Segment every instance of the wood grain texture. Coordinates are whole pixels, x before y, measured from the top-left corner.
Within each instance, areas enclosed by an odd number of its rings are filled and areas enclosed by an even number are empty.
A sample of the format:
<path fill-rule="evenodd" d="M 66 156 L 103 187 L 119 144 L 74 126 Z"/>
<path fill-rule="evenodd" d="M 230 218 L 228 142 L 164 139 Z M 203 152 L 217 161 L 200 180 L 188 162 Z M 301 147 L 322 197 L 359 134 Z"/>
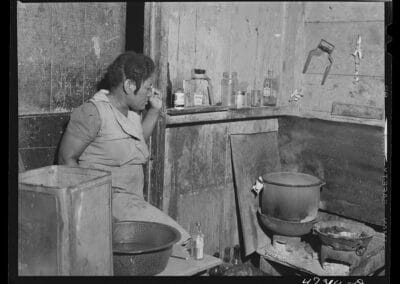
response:
<path fill-rule="evenodd" d="M 372 3 L 350 2 L 339 2 L 341 3 L 333 2 L 321 2 L 317 3 L 307 2 L 306 5 L 306 9 L 305 20 L 308 22 L 331 22 L 346 21 L 346 22 L 353 21 L 384 21 L 384 3 Z"/>
<path fill-rule="evenodd" d="M 284 24 L 282 40 L 281 67 L 281 76 L 280 87 L 281 91 L 279 92 L 278 101 L 278 106 L 286 106 L 289 104 L 290 96 L 296 89 L 301 89 L 302 87 L 301 57 L 304 49 L 304 3 L 285 3 L 284 8 Z"/>
<path fill-rule="evenodd" d="M 163 211 L 174 218 L 188 225 L 195 222 L 200 216 L 208 225 L 206 237 L 211 255 L 218 250 L 221 254 L 225 246 L 232 246 L 239 243 L 240 238 L 239 233 L 237 211 L 232 174 L 231 149 L 229 139 L 229 134 L 244 134 L 277 131 L 278 127 L 277 119 L 264 119 L 266 120 L 240 121 L 225 123 L 195 125 L 166 128 L 164 174 L 163 203 Z"/>
<path fill-rule="evenodd" d="M 303 111 L 304 110 L 310 110 L 331 113 L 332 107 L 332 103 L 335 102 L 365 106 L 384 108 L 384 104 L 385 84 L 384 77 L 371 77 L 367 76 L 359 78 L 359 83 L 354 85 L 352 76 L 334 75 L 328 75 L 325 84 L 321 86 L 322 75 L 313 75 L 305 74 L 304 79 L 303 92 L 304 96 L 299 103 Z"/>
<path fill-rule="evenodd" d="M 50 99 L 51 89 L 50 85 L 51 67 L 51 45 L 52 41 L 51 28 L 51 10 L 46 3 L 33 3 L 29 4 L 17 2 L 17 38 L 18 44 L 17 48 L 18 72 L 18 108 L 20 113 L 35 113 L 48 112 L 50 109 Z"/>
<path fill-rule="evenodd" d="M 27 114 L 71 111 L 93 95 L 97 83 L 102 76 L 107 65 L 120 53 L 124 50 L 125 20 L 126 3 L 18 3 L 17 9 L 18 67 L 18 78 L 19 114 Z"/>
<path fill-rule="evenodd" d="M 384 225 L 384 191 L 382 180 L 384 173 L 384 161 L 383 128 L 371 126 L 332 122 L 315 119 L 287 118 L 279 118 L 279 148 L 282 166 L 283 170 L 308 173 L 316 176 L 326 181 L 326 186 L 321 193 L 321 197 L 323 208 L 330 212 L 363 221 L 379 225 Z"/>
<path fill-rule="evenodd" d="M 332 105 L 332 115 L 349 116 L 354 117 L 369 118 L 373 119 L 382 120 L 383 119 L 384 111 L 382 108 L 371 107 L 367 106 L 363 106 L 351 104 L 346 104 L 338 103 L 334 102 Z"/>
<path fill-rule="evenodd" d="M 235 187 L 235 192 L 237 196 L 241 228 L 240 233 L 243 237 L 245 255 L 248 256 L 259 248 L 270 242 L 270 239 L 260 227 L 256 213 L 259 207 L 259 201 L 250 190 L 258 176 L 263 175 L 268 172 L 280 171 L 280 161 L 278 149 L 277 131 L 264 133 L 246 134 L 238 134 L 230 136 L 232 161 L 233 167 Z"/>
<path fill-rule="evenodd" d="M 329 74 L 352 75 L 355 73 L 355 58 L 352 54 L 356 51 L 358 34 L 361 36 L 361 45 L 362 57 L 358 69 L 360 76 L 364 75 L 373 76 L 384 76 L 385 68 L 384 58 L 385 54 L 385 43 L 384 39 L 385 31 L 384 22 L 350 22 L 331 23 L 306 23 L 305 28 L 305 46 L 304 63 L 309 51 L 315 49 L 318 45 L 321 39 L 325 39 L 335 46 L 332 56 L 334 60 Z M 320 74 L 324 73 L 325 68 L 328 63 L 327 54 L 323 53 L 320 57 L 314 56 L 311 61 L 306 74 L 316 73 Z"/>

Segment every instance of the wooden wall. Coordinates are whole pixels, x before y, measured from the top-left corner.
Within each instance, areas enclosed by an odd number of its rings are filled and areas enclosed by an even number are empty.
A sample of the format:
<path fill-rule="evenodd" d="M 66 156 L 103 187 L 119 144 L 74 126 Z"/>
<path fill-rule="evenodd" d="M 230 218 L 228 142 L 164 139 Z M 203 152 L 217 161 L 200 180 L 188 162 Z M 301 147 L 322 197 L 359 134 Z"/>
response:
<path fill-rule="evenodd" d="M 216 98 L 220 101 L 220 83 L 223 71 L 238 72 L 239 82 L 246 81 L 251 89 L 261 89 L 263 80 L 268 69 L 272 69 L 276 78 L 273 85 L 278 94 L 278 106 L 290 109 L 293 116 L 308 116 L 331 120 L 354 121 L 356 116 L 359 124 L 381 123 L 384 100 L 384 32 L 383 3 L 367 3 L 249 2 L 245 3 L 235 2 L 163 3 L 161 9 L 169 28 L 165 30 L 171 78 L 174 89 L 181 87 L 182 79 L 190 79 L 190 70 L 195 67 L 206 69 L 213 82 Z M 236 206 L 234 201 L 229 139 L 230 129 L 240 128 L 239 132 L 278 131 L 278 119 L 267 119 L 178 126 L 167 128 L 165 142 L 164 183 L 162 209 L 189 230 L 195 221 L 201 221 L 206 235 L 206 253 L 212 253 L 238 243 Z M 322 122 L 308 124 L 299 118 L 299 123 L 279 119 L 285 128 L 280 138 L 283 145 L 285 139 L 313 145 L 303 157 L 308 158 L 306 169 L 317 175 L 325 173 L 328 177 L 332 190 L 324 196 L 333 203 L 325 203 L 333 211 L 358 217 L 362 220 L 382 224 L 382 197 L 377 179 L 383 166 L 380 162 L 380 150 L 379 138 L 380 128 L 366 134 L 356 124 L 350 127 L 343 125 L 326 125 Z M 318 147 L 318 135 L 326 135 L 325 130 L 333 128 L 337 133 L 360 133 L 364 137 L 371 135 L 376 141 L 373 149 L 354 150 L 355 157 L 342 160 L 355 176 L 362 167 L 369 173 L 373 173 L 373 178 L 357 175 L 362 179 L 367 178 L 354 190 L 358 180 L 349 173 L 339 171 L 331 156 L 333 148 Z M 301 74 L 309 50 L 316 48 L 322 38 L 335 45 L 334 63 L 325 85 L 321 86 L 322 74 L 326 63 L 322 57 L 313 59 L 306 74 Z M 362 57 L 360 67 L 360 83 L 353 85 L 354 63 L 353 53 L 358 34 L 362 37 Z M 357 195 L 364 193 L 376 203 L 373 208 L 380 212 L 373 218 L 364 211 L 372 206 L 372 202 L 357 214 Z M 362 142 L 337 139 L 337 147 L 346 153 Z M 304 96 L 298 103 L 288 102 L 294 89 L 302 89 Z M 361 161 L 369 152 L 373 157 L 373 170 Z M 346 190 L 352 191 L 348 202 L 356 205 L 346 210 Z M 348 186 L 343 190 L 341 186 L 347 182 Z M 286 152 L 281 143 L 281 153 Z M 312 135 L 308 133 L 307 126 L 311 129 Z M 296 160 L 298 167 L 303 162 Z M 317 131 L 318 126 L 324 130 Z"/>
<path fill-rule="evenodd" d="M 174 218 L 186 229 L 190 231 L 196 221 L 200 221 L 206 237 L 205 244 L 205 252 L 212 254 L 216 251 L 220 251 L 221 255 L 225 246 L 232 246 L 239 243 L 235 196 L 232 173 L 230 135 L 278 131 L 277 119 L 262 119 L 260 120 L 242 121 L 167 128 L 165 141 L 166 149 L 164 168 L 163 210 Z"/>
<path fill-rule="evenodd" d="M 268 69 L 272 69 L 276 78 L 274 86 L 278 92 L 280 74 L 283 19 L 283 15 L 285 4 L 281 2 L 270 3 L 256 2 L 177 2 L 175 3 L 163 3 L 163 12 L 168 16 L 168 61 L 170 65 L 171 80 L 174 89 L 181 87 L 183 79 L 190 79 L 190 69 L 195 68 L 204 68 L 212 80 L 216 101 L 221 101 L 220 84 L 223 71 L 233 72 L 237 71 L 239 82 L 247 82 L 249 89 L 262 89 L 262 85 Z"/>
<path fill-rule="evenodd" d="M 385 192 L 383 180 L 385 174 L 384 167 L 385 160 L 384 151 L 384 131 L 381 127 L 348 123 L 333 122 L 325 120 L 293 117 L 280 117 L 278 139 L 282 170 L 287 171 L 304 172 L 318 177 L 326 182 L 321 193 L 321 208 L 333 213 L 381 226 L 385 224 Z"/>
<path fill-rule="evenodd" d="M 125 48 L 125 3 L 27 3 L 17 2 L 17 23 L 18 101 L 18 124 L 19 128 L 18 139 L 18 147 L 23 161 L 27 170 L 56 163 L 56 150 L 68 120 L 70 111 L 80 105 L 94 94 L 96 84 L 103 74 L 105 68 Z"/>
<path fill-rule="evenodd" d="M 60 112 L 70 111 L 81 104 L 92 95 L 96 84 L 103 74 L 105 68 L 125 48 L 125 19 L 126 3 L 26 3 L 18 2 L 17 9 L 18 91 L 18 106 L 19 114 L 30 114 Z"/>
<path fill-rule="evenodd" d="M 314 57 L 306 73 L 303 77 L 303 87 L 304 97 L 299 104 L 303 112 L 328 118 L 337 116 L 358 117 L 368 120 L 384 121 L 385 75 L 384 63 L 385 53 L 384 3 L 346 3 L 324 2 L 318 3 L 306 2 L 304 18 L 304 52 L 301 58 L 305 61 L 307 53 L 316 47 L 322 38 L 336 46 L 332 56 L 334 60 L 332 67 L 324 85 L 321 85 L 322 75 L 328 62 L 326 56 Z M 362 56 L 359 67 L 359 82 L 354 84 L 355 58 L 351 55 L 355 52 L 358 34 L 361 36 L 361 46 Z"/>

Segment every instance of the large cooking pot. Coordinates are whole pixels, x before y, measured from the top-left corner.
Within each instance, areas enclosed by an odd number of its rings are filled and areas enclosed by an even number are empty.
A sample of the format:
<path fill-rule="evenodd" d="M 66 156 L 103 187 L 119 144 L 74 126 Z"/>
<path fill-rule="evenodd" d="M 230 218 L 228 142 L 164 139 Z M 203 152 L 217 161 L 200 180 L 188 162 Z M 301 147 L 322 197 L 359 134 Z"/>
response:
<path fill-rule="evenodd" d="M 181 236 L 180 232 L 173 227 L 163 224 L 154 222 L 132 221 L 123 221 L 113 223 L 113 259 L 114 275 L 120 276 L 127 275 L 132 276 L 139 275 L 148 276 L 157 274 L 163 271 L 167 265 L 169 259 L 171 255 L 173 245 L 180 240 Z"/>
<path fill-rule="evenodd" d="M 321 186 L 326 184 L 318 178 L 308 174 L 293 172 L 276 172 L 274 173 L 270 173 L 263 176 L 264 184 L 264 188 L 261 194 L 261 210 L 263 214 L 285 221 L 304 222 L 314 220 L 317 216 L 319 206 Z"/>

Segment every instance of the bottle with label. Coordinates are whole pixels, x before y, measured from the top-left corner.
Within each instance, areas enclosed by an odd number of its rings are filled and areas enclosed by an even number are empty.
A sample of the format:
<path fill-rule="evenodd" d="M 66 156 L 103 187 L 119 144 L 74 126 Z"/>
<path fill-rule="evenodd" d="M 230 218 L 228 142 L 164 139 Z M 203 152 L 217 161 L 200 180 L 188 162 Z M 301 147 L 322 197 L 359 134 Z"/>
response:
<path fill-rule="evenodd" d="M 231 76 L 232 80 L 232 84 L 231 99 L 231 106 L 235 106 L 236 99 L 235 97 L 237 93 L 239 86 L 238 78 L 237 76 L 237 72 L 232 72 Z"/>
<path fill-rule="evenodd" d="M 174 97 L 174 108 L 177 109 L 184 109 L 185 103 L 185 94 L 183 90 L 183 89 L 180 88 L 175 92 Z"/>
<path fill-rule="evenodd" d="M 193 253 L 194 259 L 198 260 L 202 260 L 204 257 L 203 248 L 204 250 L 204 235 L 201 230 L 200 226 L 200 222 L 197 222 L 196 225 L 197 231 L 193 237 L 194 245 L 193 249 L 194 249 Z"/>
<path fill-rule="evenodd" d="M 276 105 L 276 98 L 272 88 L 273 80 L 273 72 L 272 70 L 268 70 L 268 74 L 264 81 L 263 88 L 263 96 L 262 105 L 267 106 L 271 106 Z"/>

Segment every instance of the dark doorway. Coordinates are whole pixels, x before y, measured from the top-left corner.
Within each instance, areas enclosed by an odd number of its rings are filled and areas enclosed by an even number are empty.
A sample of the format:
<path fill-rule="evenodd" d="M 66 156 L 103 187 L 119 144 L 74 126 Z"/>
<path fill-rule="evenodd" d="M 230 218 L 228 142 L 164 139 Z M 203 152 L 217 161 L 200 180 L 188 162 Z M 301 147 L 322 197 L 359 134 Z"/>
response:
<path fill-rule="evenodd" d="M 126 39 L 125 50 L 132 50 L 139 53 L 143 53 L 143 48 L 144 26 L 144 2 L 127 2 L 126 13 Z"/>

